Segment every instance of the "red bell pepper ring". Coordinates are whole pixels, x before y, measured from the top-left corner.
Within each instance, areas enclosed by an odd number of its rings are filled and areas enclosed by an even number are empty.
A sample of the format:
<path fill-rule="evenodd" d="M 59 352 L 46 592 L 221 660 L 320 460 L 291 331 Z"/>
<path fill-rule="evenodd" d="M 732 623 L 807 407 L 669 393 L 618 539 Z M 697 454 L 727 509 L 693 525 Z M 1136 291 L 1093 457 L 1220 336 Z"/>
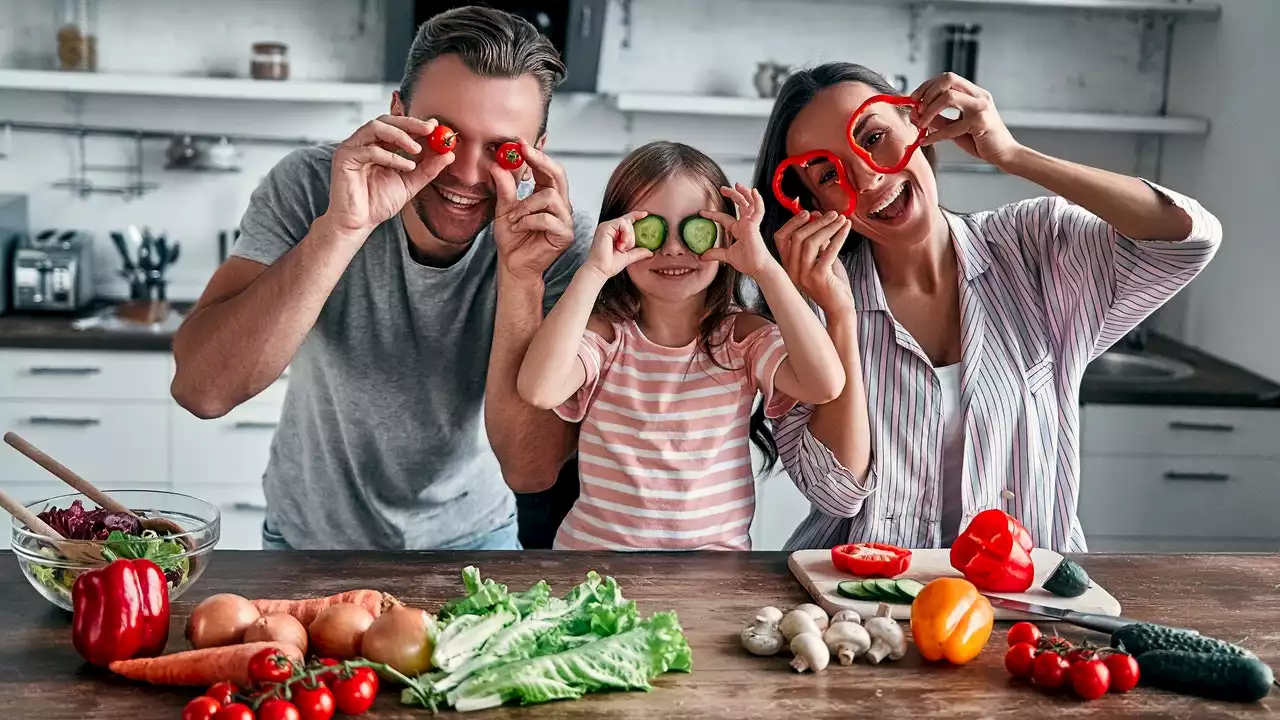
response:
<path fill-rule="evenodd" d="M 919 107 L 919 102 L 908 96 L 884 95 L 877 95 L 868 99 L 851 115 L 846 132 L 846 137 L 852 151 L 857 155 L 872 169 L 883 174 L 895 174 L 901 172 L 908 164 L 913 154 L 927 134 L 929 128 L 920 128 L 917 136 L 913 143 L 907 147 L 901 159 L 894 166 L 882 166 L 877 163 L 869 151 L 858 144 L 853 136 L 853 131 L 858 120 L 870 106 L 881 103 L 898 106 L 906 106 Z"/>
<path fill-rule="evenodd" d="M 1031 554 L 1034 544 L 1027 530 L 1018 520 L 998 509 L 989 509 L 979 513 L 955 540 L 949 554 L 951 565 L 979 589 L 991 592 L 1025 592 L 1033 583 L 1034 569 Z"/>
<path fill-rule="evenodd" d="M 72 588 L 73 614 L 72 638 L 74 647 L 83 658 L 92 664 L 106 666 L 112 661 L 157 656 L 162 653 L 168 640 L 170 620 L 168 586 L 163 572 L 154 562 L 144 559 L 117 559 L 103 568 L 84 572 L 76 580 Z"/>
<path fill-rule="evenodd" d="M 837 172 L 837 183 L 844 191 L 847 197 L 847 203 L 844 209 L 840 210 L 840 214 L 847 216 L 852 214 L 856 206 L 857 192 L 850 182 L 843 163 L 831 152 L 819 149 L 786 158 L 780 163 L 773 176 L 772 189 L 775 196 L 782 205 L 794 214 L 798 214 L 804 211 L 800 204 L 799 199 L 786 196 L 782 188 L 782 184 L 786 170 L 794 166 L 805 168 L 813 159 L 824 158 L 832 162 Z"/>
<path fill-rule="evenodd" d="M 839 570 L 861 577 L 894 577 L 905 572 L 911 561 L 911 550 L 886 544 L 876 543 L 854 543 L 836 546 L 832 550 L 833 565 Z"/>

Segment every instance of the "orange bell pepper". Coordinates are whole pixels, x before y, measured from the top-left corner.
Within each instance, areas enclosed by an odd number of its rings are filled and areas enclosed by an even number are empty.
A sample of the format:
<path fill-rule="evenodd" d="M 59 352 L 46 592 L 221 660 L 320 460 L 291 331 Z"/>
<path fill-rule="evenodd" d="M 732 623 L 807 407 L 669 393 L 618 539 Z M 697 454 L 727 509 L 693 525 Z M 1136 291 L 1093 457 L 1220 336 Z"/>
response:
<path fill-rule="evenodd" d="M 993 628 L 994 614 L 991 604 L 971 582 L 957 577 L 943 577 L 929 582 L 919 593 L 911 606 L 910 625 L 913 639 L 922 656 L 929 661 L 946 660 L 957 665 L 967 663 L 978 655 L 989 639 Z"/>

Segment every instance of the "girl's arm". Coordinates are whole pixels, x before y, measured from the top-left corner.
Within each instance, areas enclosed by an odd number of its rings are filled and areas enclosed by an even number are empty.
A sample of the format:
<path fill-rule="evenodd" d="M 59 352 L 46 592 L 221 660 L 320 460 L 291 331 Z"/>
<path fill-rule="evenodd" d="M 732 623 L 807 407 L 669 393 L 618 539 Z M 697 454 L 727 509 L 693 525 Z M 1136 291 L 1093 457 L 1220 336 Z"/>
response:
<path fill-rule="evenodd" d="M 529 346 L 520 369 L 517 386 L 521 398 L 535 407 L 547 409 L 557 408 L 582 387 L 586 379 L 586 370 L 577 355 L 597 299 L 604 283 L 631 263 L 652 255 L 650 251 L 635 246 L 632 225 L 648 213 L 637 211 L 599 225 L 587 261 L 575 274 L 566 290 L 539 328 Z"/>
<path fill-rule="evenodd" d="M 807 404 L 822 404 L 837 399 L 845 388 L 847 380 L 845 369 L 835 346 L 816 315 L 807 304 L 781 266 L 772 261 L 752 277 L 771 309 L 787 350 L 787 356 L 780 365 L 774 380 L 777 390 L 798 401 Z"/>

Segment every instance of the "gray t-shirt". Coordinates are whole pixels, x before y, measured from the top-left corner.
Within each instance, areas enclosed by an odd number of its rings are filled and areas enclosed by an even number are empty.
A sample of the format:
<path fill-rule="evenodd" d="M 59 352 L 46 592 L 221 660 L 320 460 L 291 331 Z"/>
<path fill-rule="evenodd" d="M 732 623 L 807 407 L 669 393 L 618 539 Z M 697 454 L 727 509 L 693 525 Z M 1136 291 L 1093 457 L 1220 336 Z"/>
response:
<path fill-rule="evenodd" d="M 483 420 L 483 400 L 495 321 L 497 256 L 491 227 L 485 229 L 458 262 L 446 268 L 424 267 L 409 256 L 407 234 L 398 215 L 374 230 L 341 277 L 291 364 L 286 398 L 263 478 L 268 522 L 291 546 L 301 549 L 427 549 L 463 544 L 514 519 L 515 502 L 488 442 Z M 269 265 L 295 246 L 327 208 L 333 145 L 293 151 L 270 171 L 251 198 L 233 255 Z M 575 215 L 575 242 L 546 273 L 545 311 L 555 303 L 586 256 L 594 230 L 591 219 Z"/>

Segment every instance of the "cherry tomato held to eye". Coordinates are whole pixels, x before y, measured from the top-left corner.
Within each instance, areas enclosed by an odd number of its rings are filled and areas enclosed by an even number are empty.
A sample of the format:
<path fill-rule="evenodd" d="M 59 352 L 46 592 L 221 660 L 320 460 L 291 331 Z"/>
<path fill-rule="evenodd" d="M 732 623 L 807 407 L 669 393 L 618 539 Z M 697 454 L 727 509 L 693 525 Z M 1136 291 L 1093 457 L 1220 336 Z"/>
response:
<path fill-rule="evenodd" d="M 182 720 L 213 720 L 222 706 L 217 700 L 204 696 L 193 698 L 184 708 L 181 717 Z"/>
<path fill-rule="evenodd" d="M 1034 646 L 1038 641 L 1042 634 L 1038 627 L 1032 623 L 1023 621 L 1014 624 L 1008 632 L 1007 641 L 1010 648 L 1020 643 L 1027 643 Z"/>
<path fill-rule="evenodd" d="M 519 143 L 513 142 L 506 142 L 499 147 L 496 153 L 496 159 L 501 168 L 512 170 L 519 168 L 524 162 Z"/>
<path fill-rule="evenodd" d="M 1015 678 L 1028 679 L 1032 677 L 1033 669 L 1037 658 L 1035 645 L 1023 642 L 1013 645 L 1007 652 L 1004 659 L 1006 670 Z"/>
<path fill-rule="evenodd" d="M 458 134 L 448 127 L 442 124 L 436 127 L 430 134 L 427 139 L 429 147 L 438 154 L 444 154 L 453 150 L 456 145 Z"/>
<path fill-rule="evenodd" d="M 348 715 L 358 715 L 367 711 L 372 705 L 378 693 L 379 687 L 379 680 L 375 671 L 368 667 L 360 667 L 353 670 L 350 678 L 345 678 L 338 676 L 331 682 L 332 690 L 337 710 L 341 713 Z"/>

